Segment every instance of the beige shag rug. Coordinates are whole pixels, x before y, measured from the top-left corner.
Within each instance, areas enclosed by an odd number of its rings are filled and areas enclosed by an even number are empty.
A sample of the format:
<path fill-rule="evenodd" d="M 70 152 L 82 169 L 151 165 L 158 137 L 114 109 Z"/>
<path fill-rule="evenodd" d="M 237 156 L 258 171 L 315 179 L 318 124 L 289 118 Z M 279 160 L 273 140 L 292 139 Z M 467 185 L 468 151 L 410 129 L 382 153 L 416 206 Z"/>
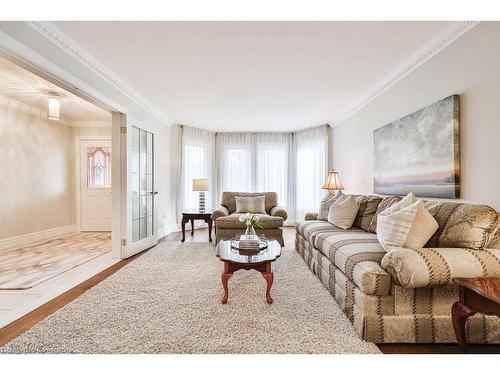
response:
<path fill-rule="evenodd" d="M 219 301 L 223 291 L 220 280 L 223 264 L 216 256 L 213 245 L 201 243 L 162 243 L 146 253 L 0 349 L 4 353 L 381 353 L 376 346 L 359 338 L 348 320 L 329 293 L 309 270 L 299 255 L 292 248 L 284 249 L 283 254 L 273 265 L 274 283 L 271 293 L 275 303 L 268 305 L 265 301 L 265 281 L 257 271 L 237 271 L 229 281 L 229 303 L 223 306 Z"/>

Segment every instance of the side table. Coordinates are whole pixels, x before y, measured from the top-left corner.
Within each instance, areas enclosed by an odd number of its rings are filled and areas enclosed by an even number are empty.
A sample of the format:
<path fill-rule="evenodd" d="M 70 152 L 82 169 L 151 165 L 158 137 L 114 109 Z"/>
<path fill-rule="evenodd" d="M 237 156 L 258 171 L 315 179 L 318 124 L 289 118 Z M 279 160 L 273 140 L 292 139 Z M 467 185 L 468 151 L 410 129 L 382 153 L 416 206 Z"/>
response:
<path fill-rule="evenodd" d="M 452 318 L 453 326 L 459 347 L 463 350 L 466 350 L 466 343 L 465 326 L 467 318 L 477 313 L 481 313 L 487 315 L 495 315 L 500 317 L 500 278 L 492 277 L 477 277 L 475 278 L 454 278 L 452 281 L 459 285 L 459 296 L 460 300 L 454 303 L 452 307 Z"/>
<path fill-rule="evenodd" d="M 211 238 L 213 221 L 211 217 L 211 212 L 206 212 L 202 213 L 198 212 L 182 212 L 182 219 L 181 223 L 182 229 L 182 237 L 181 242 L 185 242 L 185 225 L 187 222 L 191 222 L 191 236 L 195 235 L 194 234 L 194 220 L 202 220 L 208 224 L 209 238 L 209 242 L 212 242 L 212 236 Z"/>

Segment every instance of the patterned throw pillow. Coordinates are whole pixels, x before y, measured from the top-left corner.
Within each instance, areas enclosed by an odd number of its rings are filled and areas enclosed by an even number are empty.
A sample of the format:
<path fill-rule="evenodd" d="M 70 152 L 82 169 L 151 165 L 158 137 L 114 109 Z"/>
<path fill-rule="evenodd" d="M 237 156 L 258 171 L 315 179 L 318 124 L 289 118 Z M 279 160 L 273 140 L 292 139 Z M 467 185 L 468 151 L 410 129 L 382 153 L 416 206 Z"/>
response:
<path fill-rule="evenodd" d="M 355 199 L 351 196 L 346 196 L 344 195 L 338 199 L 330 208 L 328 216 L 328 222 L 342 229 L 347 229 L 351 228 L 359 209 L 359 206 Z"/>
<path fill-rule="evenodd" d="M 369 225 L 368 230 L 368 231 L 372 233 L 376 233 L 377 224 L 377 220 L 378 214 L 379 214 L 388 208 L 402 200 L 401 199 L 401 197 L 397 196 L 388 196 L 383 199 L 379 204 L 375 213 Z"/>
<path fill-rule="evenodd" d="M 388 208 L 379 214 L 377 224 L 377 238 L 386 251 L 390 251 L 392 247 L 396 247 L 419 248 L 423 247 L 436 231 L 439 226 L 437 222 L 425 207 L 425 203 L 421 200 L 416 200 L 414 195 L 411 193 L 399 202 Z"/>
<path fill-rule="evenodd" d="M 382 200 L 382 198 L 377 196 L 355 195 L 354 194 L 354 198 L 359 206 L 359 210 L 354 222 L 352 226 L 358 227 L 366 231 L 369 231 L 369 227 L 373 218 L 375 215 L 378 207 Z"/>
<path fill-rule="evenodd" d="M 250 197 L 241 197 L 237 196 L 235 197 L 236 203 L 236 213 L 259 213 L 266 214 L 265 207 L 265 195 Z"/>
<path fill-rule="evenodd" d="M 490 246 L 490 244 L 500 226 L 500 222 L 498 214 L 493 208 L 485 205 L 477 205 L 468 203 L 446 202 L 439 202 L 433 206 L 428 208 L 430 213 L 432 214 L 439 224 L 439 229 L 429 241 L 425 247 L 462 248 L 466 248 L 476 250 L 482 250 Z"/>
<path fill-rule="evenodd" d="M 333 203 L 334 203 L 344 194 L 340 193 L 336 195 L 335 196 L 330 193 L 323 198 L 323 199 L 320 204 L 320 209 L 317 218 L 317 220 L 322 220 L 326 221 L 328 220 L 328 216 L 329 210 Z"/>

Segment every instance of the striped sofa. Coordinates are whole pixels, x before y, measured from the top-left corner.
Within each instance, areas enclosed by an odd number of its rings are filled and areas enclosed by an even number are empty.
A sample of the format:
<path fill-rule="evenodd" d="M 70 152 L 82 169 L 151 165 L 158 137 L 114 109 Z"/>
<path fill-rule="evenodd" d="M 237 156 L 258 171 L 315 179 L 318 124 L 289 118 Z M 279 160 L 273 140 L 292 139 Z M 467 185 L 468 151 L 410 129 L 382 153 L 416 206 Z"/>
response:
<path fill-rule="evenodd" d="M 451 281 L 453 277 L 500 276 L 500 215 L 488 206 L 446 202 L 427 202 L 429 210 L 440 224 L 438 230 L 423 249 L 399 248 L 387 253 L 377 241 L 376 230 L 377 214 L 401 198 L 395 197 L 355 196 L 360 208 L 353 227 L 347 230 L 343 230 L 323 220 L 317 220 L 317 214 L 306 214 L 306 220 L 296 225 L 296 250 L 304 259 L 310 269 L 323 283 L 351 321 L 360 337 L 373 343 L 450 343 L 456 341 L 451 321 L 451 306 L 458 298 L 458 286 Z M 466 327 L 467 340 L 471 343 L 500 343 L 500 321 L 498 317 L 476 314 L 468 319 Z"/>

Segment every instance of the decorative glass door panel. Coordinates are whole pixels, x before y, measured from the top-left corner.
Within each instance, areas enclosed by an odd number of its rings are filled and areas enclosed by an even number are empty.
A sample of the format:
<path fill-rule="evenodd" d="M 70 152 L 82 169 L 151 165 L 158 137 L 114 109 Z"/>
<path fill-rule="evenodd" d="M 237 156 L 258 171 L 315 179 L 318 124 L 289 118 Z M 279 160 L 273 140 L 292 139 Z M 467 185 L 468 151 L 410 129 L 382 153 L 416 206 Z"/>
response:
<path fill-rule="evenodd" d="M 153 195 L 155 194 L 153 183 L 154 179 L 153 172 L 153 134 L 142 129 L 132 126 L 131 129 L 132 134 L 131 139 L 131 177 L 132 199 L 132 242 L 137 242 L 153 235 L 154 217 L 154 206 Z"/>

